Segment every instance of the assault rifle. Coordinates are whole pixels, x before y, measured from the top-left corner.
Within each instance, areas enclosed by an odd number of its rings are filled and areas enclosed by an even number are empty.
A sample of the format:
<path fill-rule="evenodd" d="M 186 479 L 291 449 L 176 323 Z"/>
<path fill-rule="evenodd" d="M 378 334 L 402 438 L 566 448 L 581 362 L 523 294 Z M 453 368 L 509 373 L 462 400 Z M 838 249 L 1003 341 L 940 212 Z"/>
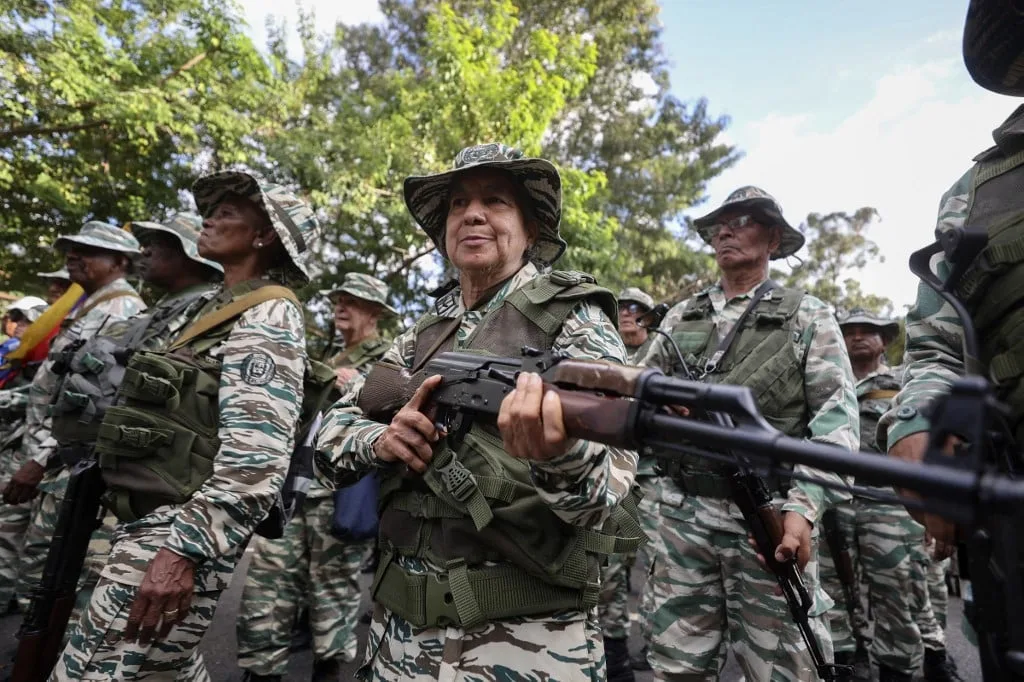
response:
<path fill-rule="evenodd" d="M 822 527 L 825 540 L 837 574 L 843 589 L 846 608 L 851 618 L 851 625 L 855 624 L 856 616 L 856 610 L 861 601 L 855 568 L 848 541 L 840 525 L 837 510 L 829 509 L 822 516 Z"/>
<path fill-rule="evenodd" d="M 919 492 L 925 498 L 917 505 L 989 534 L 992 557 L 1001 558 L 998 542 L 1024 525 L 1024 483 L 993 471 L 990 466 L 973 467 L 941 453 L 951 433 L 974 442 L 984 442 L 987 421 L 995 405 L 987 382 L 974 376 L 956 381 L 950 394 L 936 404 L 926 466 L 785 436 L 765 421 L 750 390 L 740 386 L 709 384 L 668 376 L 658 370 L 571 359 L 555 353 L 525 349 L 521 358 L 498 358 L 458 352 L 441 353 L 427 363 L 422 376 L 441 375 L 443 380 L 430 397 L 436 409 L 434 419 L 456 440 L 464 436 L 475 421 L 494 422 L 503 398 L 513 390 L 519 372 L 536 372 L 560 399 L 568 435 L 628 449 L 651 447 L 670 453 L 691 453 L 740 467 L 748 473 L 799 478 L 780 463 L 800 464 L 852 476 L 873 485 L 901 487 Z M 1003 634 L 1024 626 L 1000 595 L 1019 589 L 1018 576 L 987 570 L 995 582 L 976 582 L 978 604 L 987 614 L 975 626 L 993 652 L 984 658 L 1015 664 L 1018 647 L 1008 647 Z M 805 616 L 809 601 L 800 590 L 800 573 L 794 566 L 773 566 L 774 546 L 752 529 L 760 547 L 772 548 L 762 553 L 772 569 L 781 569 L 780 581 L 797 622 Z M 771 496 L 751 478 L 752 509 L 759 518 Z M 689 408 L 692 416 L 717 415 L 712 421 L 680 416 L 664 408 L 679 405 Z M 769 536 L 782 536 L 779 526 L 766 513 L 762 523 Z M 828 664 L 818 672 L 822 677 L 841 672 Z M 988 680 L 1011 679 L 999 671 L 985 674 Z"/>

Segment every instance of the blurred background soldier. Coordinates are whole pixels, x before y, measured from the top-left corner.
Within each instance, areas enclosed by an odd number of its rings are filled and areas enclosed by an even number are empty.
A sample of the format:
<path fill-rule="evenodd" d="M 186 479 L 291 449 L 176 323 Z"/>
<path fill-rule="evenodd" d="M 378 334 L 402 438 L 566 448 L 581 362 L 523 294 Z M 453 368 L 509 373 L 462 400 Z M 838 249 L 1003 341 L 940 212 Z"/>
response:
<path fill-rule="evenodd" d="M 50 272 L 37 272 L 37 276 L 45 281 L 47 288 L 46 299 L 47 303 L 52 304 L 65 293 L 71 284 L 70 276 L 66 268 L 62 268 L 58 270 Z"/>

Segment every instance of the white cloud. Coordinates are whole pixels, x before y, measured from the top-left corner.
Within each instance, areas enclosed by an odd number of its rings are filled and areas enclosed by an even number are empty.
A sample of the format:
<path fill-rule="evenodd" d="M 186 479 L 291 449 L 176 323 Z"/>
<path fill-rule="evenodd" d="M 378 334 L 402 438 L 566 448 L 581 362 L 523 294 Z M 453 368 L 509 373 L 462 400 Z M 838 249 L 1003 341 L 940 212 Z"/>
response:
<path fill-rule="evenodd" d="M 917 281 L 907 268 L 909 253 L 931 242 L 939 198 L 970 165 L 972 156 L 991 145 L 991 130 L 1004 120 L 1019 102 L 984 91 L 969 80 L 959 60 L 949 59 L 896 67 L 876 80 L 873 96 L 831 129 L 822 129 L 814 112 L 790 116 L 769 114 L 753 122 L 734 121 L 731 136 L 747 154 L 736 166 L 711 183 L 709 205 L 718 205 L 734 188 L 749 184 L 761 186 L 779 199 L 790 222 L 797 225 L 809 212 L 852 211 L 863 206 L 877 207 L 882 219 L 868 235 L 881 246 L 886 261 L 871 263 L 860 275 L 865 291 L 886 296 L 895 301 L 898 311 L 915 299 Z M 828 102 L 822 102 L 822 112 L 827 110 Z"/>
<path fill-rule="evenodd" d="M 300 49 L 295 28 L 298 22 L 298 10 L 300 6 L 314 14 L 317 34 L 331 33 L 338 22 L 350 25 L 368 22 L 379 22 L 383 17 L 377 0 L 301 0 L 287 0 L 283 3 L 279 0 L 239 0 L 251 34 L 259 46 L 265 45 L 267 17 L 272 17 L 276 23 L 283 19 L 287 23 L 289 56 L 299 57 Z"/>

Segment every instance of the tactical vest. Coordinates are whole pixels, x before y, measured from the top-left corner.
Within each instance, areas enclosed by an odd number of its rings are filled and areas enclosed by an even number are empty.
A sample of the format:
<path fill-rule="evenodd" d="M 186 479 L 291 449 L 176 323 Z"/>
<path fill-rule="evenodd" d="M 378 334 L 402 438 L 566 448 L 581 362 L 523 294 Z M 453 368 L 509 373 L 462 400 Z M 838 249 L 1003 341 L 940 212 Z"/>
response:
<path fill-rule="evenodd" d="M 890 408 L 893 399 L 898 394 L 901 387 L 901 383 L 898 377 L 891 374 L 880 374 L 872 378 L 868 388 L 864 390 L 858 387 L 858 397 L 860 429 L 860 448 L 861 452 L 881 453 L 877 440 L 877 427 L 881 418 Z M 856 478 L 856 485 L 870 488 L 879 486 Z M 890 487 L 886 492 L 892 492 Z"/>
<path fill-rule="evenodd" d="M 417 627 L 453 625 L 469 627 L 495 619 L 552 613 L 561 610 L 585 610 L 597 604 L 600 587 L 599 565 L 606 554 L 626 552 L 644 542 L 633 498 L 629 497 L 600 531 L 587 529 L 564 523 L 537 494 L 529 463 L 507 455 L 494 424 L 474 424 L 459 444 L 447 437 L 435 447 L 433 459 L 423 476 L 388 476 L 380 483 L 380 537 L 383 556 L 372 587 L 374 599 Z M 598 304 L 614 321 L 615 299 L 610 292 L 596 286 L 588 275 L 556 272 L 539 277 L 512 293 L 476 327 L 462 350 L 505 356 L 520 356 L 522 345 L 549 349 L 571 311 L 584 299 Z M 418 371 L 433 355 L 452 349 L 459 320 L 429 314 L 416 325 L 414 369 Z M 390 380 L 379 364 L 367 379 L 363 392 L 391 405 L 407 397 L 404 386 Z M 443 572 L 423 575 L 405 570 L 394 557 L 425 559 L 444 568 Z M 360 398 L 360 406 L 374 410 Z"/>
<path fill-rule="evenodd" d="M 165 351 L 146 351 L 134 353 L 126 366 L 116 405 L 107 409 L 96 440 L 95 450 L 107 489 L 104 502 L 122 522 L 133 521 L 162 506 L 184 504 L 212 475 L 214 458 L 219 450 L 219 399 L 221 363 L 207 352 L 227 338 L 240 314 L 264 301 L 283 298 L 300 305 L 291 290 L 259 280 L 238 285 L 206 304 L 195 322 Z M 297 431 L 300 439 L 326 401 L 335 378 L 332 369 L 312 361 L 312 370 L 304 376 L 304 397 Z"/>
<path fill-rule="evenodd" d="M 708 366 L 716 350 L 715 324 L 712 320 L 713 307 L 709 295 L 703 292 L 688 302 L 679 321 L 669 333 L 689 367 L 698 374 L 708 370 L 703 380 L 712 383 L 743 385 L 751 390 L 766 420 L 773 426 L 789 436 L 803 438 L 808 437 L 808 410 L 804 390 L 804 350 L 796 343 L 801 331 L 796 326 L 796 313 L 805 294 L 798 290 L 779 287 L 761 300 L 742 323 L 731 346 L 715 367 Z M 661 469 L 689 494 L 717 498 L 731 497 L 727 466 L 701 457 L 672 455 L 661 460 Z M 783 481 L 765 479 L 768 486 L 776 491 L 783 491 Z M 677 366 L 671 369 L 673 374 L 682 372 L 682 368 Z"/>
<path fill-rule="evenodd" d="M 101 334 L 80 342 L 74 342 L 52 355 L 54 373 L 63 377 L 48 412 L 52 418 L 52 434 L 61 446 L 61 458 L 65 464 L 71 464 L 87 455 L 96 439 L 105 411 L 113 402 L 124 375 L 126 363 L 133 351 L 150 347 L 167 336 L 170 323 L 180 316 L 191 317 L 203 307 L 210 292 L 206 287 L 181 294 L 137 319 L 120 321 L 110 326 Z"/>
<path fill-rule="evenodd" d="M 1024 110 L 1004 125 L 1005 148 L 1016 148 L 1015 152 L 1005 153 L 997 146 L 978 156 L 969 191 L 969 210 L 964 227 L 967 232 L 987 234 L 987 246 L 972 262 L 957 284 L 955 292 L 971 315 L 980 345 L 980 360 L 995 385 L 997 394 L 1010 408 L 1010 427 L 1018 443 L 1024 443 Z"/>

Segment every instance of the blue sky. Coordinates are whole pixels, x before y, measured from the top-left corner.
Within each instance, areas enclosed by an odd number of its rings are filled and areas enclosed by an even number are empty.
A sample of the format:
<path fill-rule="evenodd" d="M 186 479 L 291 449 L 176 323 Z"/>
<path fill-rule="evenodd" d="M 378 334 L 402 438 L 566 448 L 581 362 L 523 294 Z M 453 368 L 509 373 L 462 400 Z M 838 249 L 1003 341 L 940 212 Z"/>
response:
<path fill-rule="evenodd" d="M 729 115 L 731 122 L 723 138 L 742 149 L 745 158 L 709 185 L 709 202 L 693 210 L 696 216 L 721 202 L 733 188 L 749 184 L 759 185 L 779 199 L 790 222 L 797 225 L 810 212 L 852 211 L 864 205 L 878 208 L 882 218 L 868 233 L 884 249 L 885 262 L 872 263 L 859 275 L 865 290 L 890 297 L 900 310 L 914 299 L 916 280 L 905 267 L 910 252 L 930 241 L 939 197 L 969 166 L 971 157 L 991 144 L 990 132 L 1015 108 L 1017 101 L 986 92 L 969 80 L 960 56 L 960 38 L 968 0 L 860 0 L 854 3 L 733 0 L 662 0 L 662 21 L 673 92 L 683 100 L 706 96 L 712 113 Z M 380 20 L 376 0 L 302 0 L 316 12 L 318 29 L 327 33 L 337 20 L 349 23 Z M 295 6 L 286 0 L 242 0 L 242 5 L 260 43 L 267 13 L 285 17 L 294 26 Z"/>

